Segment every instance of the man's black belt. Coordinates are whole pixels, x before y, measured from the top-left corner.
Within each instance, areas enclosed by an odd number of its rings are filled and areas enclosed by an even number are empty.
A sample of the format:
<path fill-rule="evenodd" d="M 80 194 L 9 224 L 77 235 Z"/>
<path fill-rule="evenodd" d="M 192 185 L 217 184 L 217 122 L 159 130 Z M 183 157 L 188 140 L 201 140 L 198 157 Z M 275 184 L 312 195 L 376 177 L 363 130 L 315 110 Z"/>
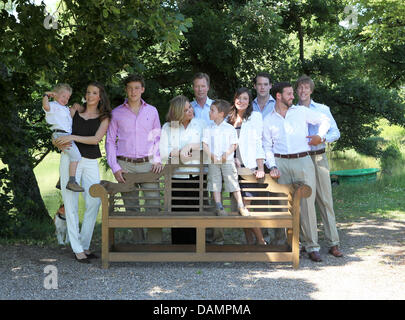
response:
<path fill-rule="evenodd" d="M 279 154 L 275 153 L 274 156 L 280 158 L 292 159 L 304 157 L 309 155 L 309 152 L 301 152 L 303 153 L 289 154 Z"/>
<path fill-rule="evenodd" d="M 326 148 L 315 151 L 309 151 L 309 155 L 317 155 L 325 153 L 325 149 Z"/>
<path fill-rule="evenodd" d="M 149 158 L 148 156 L 141 158 L 129 158 L 121 156 L 117 156 L 117 159 L 132 163 L 142 163 L 149 162 Z"/>

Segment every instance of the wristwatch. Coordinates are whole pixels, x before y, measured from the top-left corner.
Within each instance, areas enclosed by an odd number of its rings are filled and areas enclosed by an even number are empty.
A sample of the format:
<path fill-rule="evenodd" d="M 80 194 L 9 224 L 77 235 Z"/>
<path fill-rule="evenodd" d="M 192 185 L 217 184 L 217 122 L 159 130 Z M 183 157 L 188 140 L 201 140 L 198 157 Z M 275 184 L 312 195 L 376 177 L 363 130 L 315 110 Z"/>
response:
<path fill-rule="evenodd" d="M 47 96 L 49 99 L 49 95 L 45 93 L 44 92 L 43 97 Z"/>
<path fill-rule="evenodd" d="M 275 166 L 273 166 L 268 170 L 272 171 L 273 169 L 277 169 L 277 167 Z"/>

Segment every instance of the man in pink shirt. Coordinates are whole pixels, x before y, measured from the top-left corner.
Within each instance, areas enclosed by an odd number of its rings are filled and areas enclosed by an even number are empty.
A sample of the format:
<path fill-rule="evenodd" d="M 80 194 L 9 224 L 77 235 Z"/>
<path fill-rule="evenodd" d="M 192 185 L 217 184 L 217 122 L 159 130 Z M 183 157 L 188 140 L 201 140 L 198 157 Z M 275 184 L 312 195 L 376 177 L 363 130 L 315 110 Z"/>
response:
<path fill-rule="evenodd" d="M 161 127 L 158 112 L 156 108 L 146 103 L 142 98 L 145 88 L 144 80 L 141 76 L 135 75 L 130 75 L 124 81 L 125 89 L 127 96 L 123 104 L 112 110 L 112 117 L 107 132 L 106 145 L 107 161 L 116 179 L 120 183 L 125 183 L 122 172 L 138 173 L 153 172 L 158 173 L 162 171 L 162 166 L 159 151 L 159 144 Z M 126 196 L 131 198 L 124 201 L 127 212 L 140 212 L 138 191 L 128 192 Z M 151 242 L 161 242 L 162 230 L 156 228 L 154 229 L 148 229 L 148 240 Z M 133 229 L 134 237 L 135 240 L 144 240 L 143 229 Z M 159 197 L 159 190 L 144 192 L 144 196 L 150 198 Z M 158 189 L 158 183 L 143 183 L 142 188 Z M 145 202 L 150 205 L 159 205 L 159 200 L 148 199 Z"/>

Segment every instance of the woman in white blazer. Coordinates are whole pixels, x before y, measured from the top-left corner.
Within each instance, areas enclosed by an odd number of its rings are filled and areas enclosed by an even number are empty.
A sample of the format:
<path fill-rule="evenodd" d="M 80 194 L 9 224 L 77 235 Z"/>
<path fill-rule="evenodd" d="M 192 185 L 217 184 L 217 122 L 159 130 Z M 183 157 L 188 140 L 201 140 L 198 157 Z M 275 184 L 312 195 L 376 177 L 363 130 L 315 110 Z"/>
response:
<path fill-rule="evenodd" d="M 257 179 L 264 178 L 264 164 L 265 154 L 262 145 L 262 138 L 263 124 L 262 115 L 258 112 L 253 111 L 252 102 L 252 97 L 249 89 L 245 88 L 239 88 L 234 95 L 233 103 L 228 118 L 228 123 L 232 124 L 238 132 L 239 142 L 234 158 L 236 167 L 246 167 L 253 170 Z M 246 238 L 248 244 L 266 244 L 260 228 L 253 228 L 244 230 Z M 242 188 L 247 187 L 253 188 L 252 184 L 246 184 L 240 183 L 243 198 L 255 196 L 252 192 L 244 192 Z M 249 205 L 250 201 L 245 199 L 243 204 Z M 257 184 L 258 189 L 266 186 L 262 184 Z M 255 242 L 253 235 L 257 238 Z"/>
<path fill-rule="evenodd" d="M 196 164 L 200 163 L 201 140 L 206 123 L 201 119 L 194 118 L 194 113 L 189 101 L 185 96 L 181 95 L 173 98 L 170 102 L 169 110 L 166 118 L 167 122 L 163 125 L 161 133 L 159 146 L 162 163 L 166 163 L 170 157 L 171 163 Z M 178 200 L 172 200 L 172 205 L 195 206 L 200 203 L 192 198 L 199 198 L 199 192 L 194 190 L 199 188 L 198 177 L 199 167 L 179 167 L 173 176 L 172 188 L 193 189 L 185 191 L 172 191 L 172 197 L 178 197 L 183 198 Z M 196 238 L 196 228 L 171 228 L 171 235 L 172 244 L 195 244 Z M 198 208 L 176 208 L 171 211 L 198 211 Z M 195 174 L 190 174 L 190 172 L 195 172 Z M 187 174 L 182 173 L 187 171 Z"/>

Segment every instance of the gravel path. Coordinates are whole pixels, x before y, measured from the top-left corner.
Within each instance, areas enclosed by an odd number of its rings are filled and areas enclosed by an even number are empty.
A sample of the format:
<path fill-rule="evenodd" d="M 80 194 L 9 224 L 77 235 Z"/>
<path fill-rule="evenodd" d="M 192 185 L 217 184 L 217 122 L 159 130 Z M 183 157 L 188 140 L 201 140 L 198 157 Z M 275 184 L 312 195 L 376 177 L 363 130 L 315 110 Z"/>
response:
<path fill-rule="evenodd" d="M 405 299 L 405 222 L 388 220 L 362 220 L 355 223 L 338 224 L 344 257 L 336 258 L 327 254 L 327 248 L 323 247 L 320 251 L 324 262 L 316 263 L 309 260 L 305 254 L 301 256 L 299 270 L 293 270 L 291 264 L 283 263 L 112 263 L 108 270 L 101 269 L 101 260 L 96 260 L 90 265 L 80 264 L 74 261 L 70 248 L 43 247 L 22 245 L 10 246 L 0 246 L 0 299 L 160 299 L 190 299 L 216 300 L 229 299 L 293 299 L 308 300 L 331 299 Z M 56 267 L 58 276 L 57 289 L 44 289 L 44 280 L 47 275 L 44 270 L 48 264 Z"/>

